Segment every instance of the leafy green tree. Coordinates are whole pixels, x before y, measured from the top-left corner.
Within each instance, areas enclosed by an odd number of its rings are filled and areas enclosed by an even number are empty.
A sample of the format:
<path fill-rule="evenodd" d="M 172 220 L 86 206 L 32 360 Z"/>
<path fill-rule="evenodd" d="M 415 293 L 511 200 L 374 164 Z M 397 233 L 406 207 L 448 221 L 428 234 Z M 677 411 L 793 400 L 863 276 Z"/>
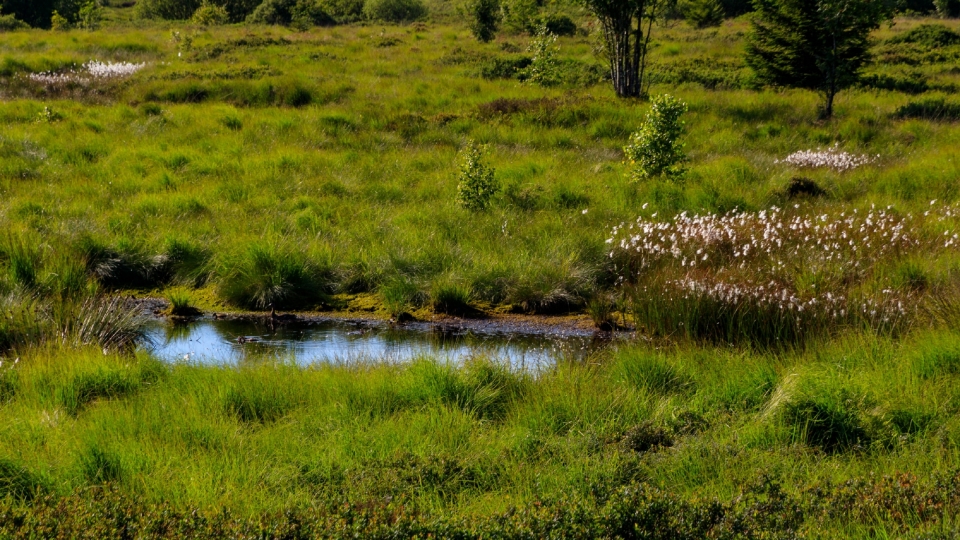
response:
<path fill-rule="evenodd" d="M 615 91 L 619 97 L 640 97 L 643 91 L 643 80 L 646 64 L 646 57 L 653 24 L 662 10 L 670 5 L 668 0 L 581 0 L 586 7 L 598 18 L 603 35 L 605 52 L 610 64 L 611 76 Z"/>
<path fill-rule="evenodd" d="M 500 0 L 469 0 L 466 5 L 466 10 L 467 14 L 470 19 L 470 29 L 477 40 L 484 43 L 491 41 L 494 37 L 499 27 L 502 18 Z"/>
<path fill-rule="evenodd" d="M 753 31 L 747 42 L 747 63 L 756 73 L 760 81 L 772 85 L 807 89 L 820 93 L 823 99 L 822 116 L 827 119 L 832 116 L 835 97 L 838 92 L 856 83 L 862 69 L 870 61 L 868 35 L 892 14 L 892 5 L 876 0 L 755 0 L 756 12 L 753 19 Z"/>
<path fill-rule="evenodd" d="M 472 211 L 481 211 L 489 208 L 493 196 L 499 192 L 500 186 L 495 177 L 495 170 L 485 163 L 484 148 L 471 141 L 461 151 L 459 156 L 460 162 L 460 172 L 459 176 L 457 202 L 463 207 Z"/>
<path fill-rule="evenodd" d="M 680 117 L 687 111 L 687 105 L 678 99 L 666 94 L 654 97 L 651 102 L 651 107 L 640 130 L 631 136 L 630 143 L 623 150 L 632 167 L 631 176 L 635 182 L 663 176 L 673 180 L 681 179 L 685 172 L 684 162 L 687 158 L 680 138 L 684 130 L 684 124 Z"/>

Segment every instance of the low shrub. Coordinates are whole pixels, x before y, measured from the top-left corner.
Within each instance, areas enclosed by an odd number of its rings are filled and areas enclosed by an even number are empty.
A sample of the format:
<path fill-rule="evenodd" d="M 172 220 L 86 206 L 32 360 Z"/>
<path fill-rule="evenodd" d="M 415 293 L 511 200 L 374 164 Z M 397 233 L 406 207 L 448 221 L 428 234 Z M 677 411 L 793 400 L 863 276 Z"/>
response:
<path fill-rule="evenodd" d="M 911 118 L 938 121 L 953 121 L 960 120 L 960 103 L 949 101 L 946 98 L 938 96 L 920 98 L 918 101 L 912 101 L 898 108 L 893 115 L 898 118 Z"/>
<path fill-rule="evenodd" d="M 907 31 L 897 35 L 887 40 L 887 43 L 892 44 L 910 43 L 920 45 L 927 48 L 933 48 L 942 47 L 960 44 L 960 34 L 941 24 L 921 24 Z"/>

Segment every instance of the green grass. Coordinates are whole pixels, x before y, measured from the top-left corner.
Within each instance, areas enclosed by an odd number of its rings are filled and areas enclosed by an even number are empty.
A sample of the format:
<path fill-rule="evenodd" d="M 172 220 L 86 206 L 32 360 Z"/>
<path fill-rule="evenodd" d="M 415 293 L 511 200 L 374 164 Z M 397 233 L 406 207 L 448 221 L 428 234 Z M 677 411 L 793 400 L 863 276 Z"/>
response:
<path fill-rule="evenodd" d="M 158 536 L 308 537 L 312 536 L 617 537 L 725 538 L 770 536 L 951 538 L 960 512 L 958 277 L 955 205 L 958 201 L 957 44 L 936 48 L 898 38 L 930 20 L 902 19 L 873 36 L 877 59 L 859 87 L 841 93 L 833 121 L 817 120 L 817 97 L 810 92 L 757 88 L 742 58 L 746 20 L 727 20 L 719 29 L 661 28 L 651 44 L 651 93 L 669 92 L 689 104 L 684 135 L 690 168 L 684 182 L 631 182 L 621 150 L 646 114 L 646 102 L 615 99 L 589 35 L 559 38 L 560 84 L 548 89 L 522 82 L 530 36 L 509 33 L 480 45 L 450 15 L 412 26 L 344 26 L 306 30 L 236 25 L 206 28 L 128 20 L 129 10 L 111 9 L 107 32 L 18 31 L 0 34 L 0 390 L 0 536 L 26 537 L 48 529 L 64 536 L 114 537 L 132 529 Z M 258 310 L 325 310 L 358 302 L 384 316 L 587 312 L 599 327 L 637 326 L 638 338 L 580 362 L 562 360 L 538 373 L 518 371 L 481 356 L 460 367 L 423 357 L 407 364 L 296 365 L 293 359 L 251 358 L 235 368 L 163 363 L 130 346 L 143 336 L 136 311 L 119 298 L 132 291 L 168 297 L 176 314 L 195 306 Z M 798 217 L 863 215 L 888 206 L 916 243 L 876 242 L 824 263 L 820 247 L 771 252 L 739 265 L 734 244 L 688 244 L 699 266 L 667 257 L 651 262 L 607 242 L 613 227 L 638 218 L 664 224 L 678 216 L 763 211 L 775 205 Z M 692 282 L 785 290 L 805 302 L 830 292 L 856 302 L 906 302 L 905 316 L 892 322 L 870 313 L 793 312 L 769 302 L 730 301 L 681 286 Z M 457 205 L 458 152 L 470 140 L 483 144 L 502 189 L 485 211 L 471 212 Z M 149 64 L 127 80 L 50 86 L 29 80 L 28 73 L 66 69 L 93 59 Z M 850 171 L 801 168 L 782 162 L 789 153 L 836 144 L 854 154 L 880 155 L 876 162 Z M 192 46 L 178 51 L 170 29 L 192 36 Z"/>
<path fill-rule="evenodd" d="M 299 308 L 324 306 L 327 293 L 373 293 L 404 275 L 424 298 L 450 281 L 472 291 L 472 301 L 542 312 L 583 309 L 593 292 L 614 282 L 602 242 L 610 225 L 634 217 L 642 203 L 661 213 L 760 209 L 777 202 L 797 169 L 773 162 L 796 150 L 839 143 L 850 151 L 881 155 L 880 165 L 850 172 L 802 171 L 828 193 L 816 206 L 829 208 L 891 204 L 918 211 L 928 200 L 954 201 L 956 130 L 936 95 L 856 88 L 842 94 L 836 121 L 816 122 L 816 96 L 800 91 L 756 91 L 745 85 L 703 85 L 697 71 L 741 65 L 743 21 L 728 21 L 721 29 L 699 32 L 676 26 L 658 33 L 659 45 L 680 44 L 677 55 L 653 54 L 652 79 L 693 61 L 701 63 L 650 90 L 671 92 L 690 104 L 685 140 L 691 159 L 687 182 L 629 184 L 621 149 L 644 116 L 644 104 L 615 99 L 608 84 L 573 80 L 549 89 L 479 75 L 481 66 L 526 45 L 527 36 L 505 36 L 490 44 L 473 43 L 464 29 L 441 25 L 387 28 L 400 44 L 377 48 L 371 27 L 342 27 L 297 33 L 282 28 L 226 27 L 196 31 L 193 49 L 180 59 L 167 31 L 120 26 L 103 33 L 5 33 L 0 49 L 11 85 L 0 112 L 6 127 L 0 146 L 0 183 L 4 192 L 3 227 L 27 246 L 51 245 L 51 251 L 28 251 L 5 258 L 10 284 L 43 279 L 51 252 L 86 261 L 95 281 L 112 290 L 214 285 L 221 299 L 241 308 L 258 308 L 294 297 Z M 56 94 L 22 82 L 25 74 L 94 59 L 148 62 L 147 68 L 126 82 Z M 468 138 L 486 144 L 504 190 L 488 212 L 472 213 L 456 206 L 457 152 Z M 560 38 L 562 58 L 598 66 L 584 37 Z M 939 86 L 955 84 L 954 75 L 934 60 L 915 68 Z M 911 19 L 883 32 L 882 39 L 915 26 Z M 61 117 L 53 122 L 35 122 L 45 106 Z"/>
<path fill-rule="evenodd" d="M 0 482 L 10 506 L 38 491 L 49 502 L 105 483 L 123 499 L 182 508 L 225 508 L 243 518 L 293 509 L 307 513 L 344 504 L 372 504 L 370 511 L 390 511 L 390 500 L 402 501 L 429 524 L 438 519 L 483 523 L 514 508 L 533 508 L 537 501 L 599 511 L 623 489 L 656 489 L 683 504 L 715 499 L 725 505 L 760 480 L 776 483 L 789 503 L 806 509 L 796 523 L 800 531 L 861 531 L 878 524 L 891 534 L 935 525 L 956 508 L 957 501 L 926 511 L 901 495 L 883 495 L 885 479 L 910 474 L 920 491 L 958 467 L 960 427 L 954 405 L 958 372 L 950 367 L 960 336 L 939 330 L 900 340 L 860 336 L 823 344 L 814 351 L 771 355 L 720 348 L 631 346 L 600 354 L 584 364 L 563 362 L 537 373 L 523 373 L 482 358 L 459 367 L 424 358 L 405 365 L 319 365 L 307 368 L 268 361 L 234 368 L 164 365 L 146 355 L 105 357 L 99 350 L 37 349 L 15 366 L 17 391 L 2 406 L 0 454 L 6 456 Z M 823 508 L 813 492 L 840 505 L 854 485 L 881 483 L 853 507 Z M 769 508 L 768 519 L 787 519 L 786 509 Z M 920 512 L 903 518 L 890 517 L 899 511 Z"/>

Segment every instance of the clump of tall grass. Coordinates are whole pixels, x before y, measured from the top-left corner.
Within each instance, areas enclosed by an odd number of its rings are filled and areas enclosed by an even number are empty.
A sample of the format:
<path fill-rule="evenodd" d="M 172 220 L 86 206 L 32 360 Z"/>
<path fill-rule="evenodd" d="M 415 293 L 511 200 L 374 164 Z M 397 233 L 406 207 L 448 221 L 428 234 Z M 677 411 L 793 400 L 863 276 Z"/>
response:
<path fill-rule="evenodd" d="M 46 486 L 44 480 L 19 463 L 6 459 L 0 459 L 0 499 L 8 497 L 17 501 L 29 501 L 34 499 L 36 495 L 43 492 Z"/>
<path fill-rule="evenodd" d="M 66 303 L 52 308 L 52 317 L 60 341 L 68 346 L 79 347 L 95 344 L 109 350 L 130 351 L 137 345 L 145 343 L 147 339 L 144 323 L 146 319 L 141 307 L 120 297 L 91 297 L 77 303 Z"/>
<path fill-rule="evenodd" d="M 226 259 L 222 264 L 218 288 L 221 296 L 228 301 L 238 306 L 261 310 L 272 306 L 279 309 L 313 308 L 322 303 L 333 290 L 334 282 L 330 265 L 309 260 L 305 253 L 263 243 L 255 243 L 245 250 Z"/>
<path fill-rule="evenodd" d="M 136 345 L 144 343 L 147 338 L 144 328 L 145 316 L 139 307 L 121 298 L 91 297 L 80 300 L 47 300 L 32 294 L 15 293 L 0 299 L 0 350 L 7 350 L 53 342 L 75 347 L 94 345 L 110 350 L 131 351 Z"/>
<path fill-rule="evenodd" d="M 632 287 L 634 316 L 638 324 L 655 333 L 727 342 L 752 343 L 765 346 L 798 344 L 813 336 L 828 334 L 842 328 L 865 328 L 881 332 L 899 332 L 920 314 L 918 309 L 925 298 L 922 290 L 890 281 L 883 270 L 892 263 L 920 255 L 929 256 L 955 247 L 957 239 L 948 232 L 940 235 L 930 232 L 935 227 L 948 227 L 956 212 L 950 207 L 939 207 L 919 215 L 901 215 L 888 208 L 811 214 L 796 205 L 791 209 L 771 208 L 764 211 L 698 215 L 680 214 L 669 220 L 641 217 L 634 223 L 617 225 L 607 242 L 612 248 L 609 254 L 619 270 L 620 281 Z"/>
<path fill-rule="evenodd" d="M 435 312 L 440 313 L 461 316 L 468 315 L 474 312 L 471 303 L 473 296 L 473 292 L 470 287 L 460 283 L 444 280 L 434 284 L 431 290 L 430 297 L 431 303 Z"/>
<path fill-rule="evenodd" d="M 202 314 L 202 311 L 192 305 L 192 298 L 189 291 L 181 289 L 176 289 L 166 292 L 166 298 L 169 304 L 169 314 L 178 317 L 190 317 Z"/>

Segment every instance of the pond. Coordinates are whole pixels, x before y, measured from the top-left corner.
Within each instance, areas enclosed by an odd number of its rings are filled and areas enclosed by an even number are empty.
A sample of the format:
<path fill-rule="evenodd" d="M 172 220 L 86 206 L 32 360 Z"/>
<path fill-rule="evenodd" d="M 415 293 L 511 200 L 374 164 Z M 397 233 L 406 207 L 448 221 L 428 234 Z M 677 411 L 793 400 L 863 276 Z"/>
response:
<path fill-rule="evenodd" d="M 505 362 L 518 369 L 535 369 L 547 366 L 561 359 L 581 359 L 611 343 L 611 337 L 602 338 L 589 331 L 552 328 L 538 329 L 480 325 L 472 328 L 428 323 L 395 325 L 374 321 L 312 320 L 272 325 L 265 320 L 221 320 L 202 318 L 186 322 L 155 321 L 149 324 L 148 331 L 154 354 L 165 361 L 223 365 L 270 360 L 294 361 L 298 364 L 372 362 L 405 362 L 423 356 L 461 363 L 479 355 Z"/>

